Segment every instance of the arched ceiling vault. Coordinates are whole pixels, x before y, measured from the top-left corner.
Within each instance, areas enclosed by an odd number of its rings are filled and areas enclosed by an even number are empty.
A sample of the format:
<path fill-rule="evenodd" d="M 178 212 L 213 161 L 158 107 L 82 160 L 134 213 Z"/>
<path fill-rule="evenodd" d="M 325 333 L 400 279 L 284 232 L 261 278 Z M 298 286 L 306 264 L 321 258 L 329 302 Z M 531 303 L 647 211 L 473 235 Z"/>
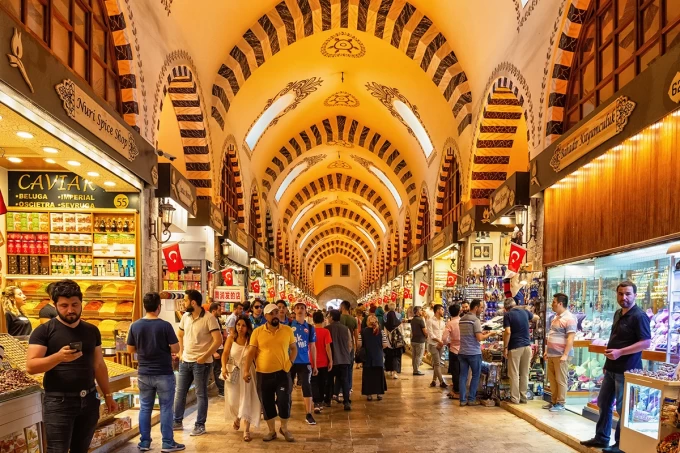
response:
<path fill-rule="evenodd" d="M 375 222 L 369 215 L 362 211 L 348 207 L 337 207 L 327 208 L 305 222 L 294 237 L 293 244 L 297 247 L 296 250 L 301 249 L 312 234 L 307 234 L 312 228 L 314 233 L 317 229 L 326 224 L 337 221 L 351 221 L 359 225 L 367 232 L 368 232 L 378 245 L 381 241 L 381 231 L 375 224 Z"/>
<path fill-rule="evenodd" d="M 342 247 L 352 252 L 361 259 L 361 261 L 364 265 L 370 262 L 370 260 L 361 248 L 342 238 L 330 238 L 320 243 L 311 251 L 309 255 L 305 257 L 304 262 L 311 263 L 318 254 L 335 247 Z"/>
<path fill-rule="evenodd" d="M 366 240 L 362 234 L 357 234 L 354 227 L 348 224 L 347 227 L 338 226 L 328 227 L 316 232 L 312 238 L 302 251 L 302 257 L 306 256 L 313 248 L 317 244 L 322 242 L 327 238 L 334 238 L 340 235 L 351 242 L 355 242 L 361 246 L 368 255 L 368 257 L 372 259 L 374 255 L 374 250 Z"/>
<path fill-rule="evenodd" d="M 351 219 L 341 218 L 337 218 L 337 217 L 321 224 L 302 244 L 302 247 L 298 250 L 303 250 L 316 239 L 326 235 L 333 234 L 336 230 L 345 229 L 350 238 L 353 238 L 352 234 L 356 235 L 365 242 L 359 242 L 367 247 L 366 251 L 370 251 L 370 255 L 374 257 L 377 249 L 380 247 L 380 243 L 376 242 L 369 232 L 357 222 Z"/>
<path fill-rule="evenodd" d="M 342 253 L 354 260 L 354 262 L 358 264 L 362 272 L 362 274 L 365 273 L 370 263 L 366 260 L 360 252 L 354 250 L 345 244 L 340 243 L 334 244 L 329 243 L 321 246 L 311 253 L 307 261 L 312 272 L 313 272 L 320 261 L 329 256 L 336 253 Z"/>

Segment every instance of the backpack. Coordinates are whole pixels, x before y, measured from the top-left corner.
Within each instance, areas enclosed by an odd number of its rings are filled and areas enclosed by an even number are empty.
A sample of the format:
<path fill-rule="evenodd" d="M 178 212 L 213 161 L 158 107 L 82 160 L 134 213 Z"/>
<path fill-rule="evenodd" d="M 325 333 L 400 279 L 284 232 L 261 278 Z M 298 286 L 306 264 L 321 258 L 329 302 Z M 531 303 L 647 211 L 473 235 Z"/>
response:
<path fill-rule="evenodd" d="M 389 333 L 389 341 L 391 348 L 396 349 L 400 349 L 405 347 L 405 344 L 403 336 L 399 328 L 396 328 Z"/>

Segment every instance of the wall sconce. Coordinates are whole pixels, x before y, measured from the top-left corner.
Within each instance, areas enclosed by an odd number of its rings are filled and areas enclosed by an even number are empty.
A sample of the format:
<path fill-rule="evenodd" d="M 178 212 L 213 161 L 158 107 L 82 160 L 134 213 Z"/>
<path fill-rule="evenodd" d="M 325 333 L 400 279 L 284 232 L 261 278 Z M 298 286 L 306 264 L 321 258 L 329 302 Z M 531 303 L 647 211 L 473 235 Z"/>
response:
<path fill-rule="evenodd" d="M 160 235 L 160 239 L 158 236 L 158 221 L 151 221 L 149 228 L 149 236 L 152 237 L 160 244 L 166 243 L 170 240 L 171 234 L 169 228 L 172 223 L 174 211 L 176 210 L 174 206 L 165 200 L 163 200 L 159 206 L 161 224 L 163 225 L 163 229 Z M 166 239 L 161 239 L 167 235 Z"/>
<path fill-rule="evenodd" d="M 230 248 L 230 246 L 229 242 L 225 239 L 224 239 L 221 244 L 222 250 L 222 254 L 224 257 L 228 257 Z"/>
<path fill-rule="evenodd" d="M 513 235 L 513 242 L 517 243 L 521 245 L 526 245 L 533 240 L 536 236 L 536 226 L 534 222 L 530 224 L 528 229 L 529 239 L 525 242 L 523 241 L 524 227 L 527 223 L 528 217 L 528 212 L 526 208 L 522 207 L 516 209 L 515 214 L 517 231 Z"/>

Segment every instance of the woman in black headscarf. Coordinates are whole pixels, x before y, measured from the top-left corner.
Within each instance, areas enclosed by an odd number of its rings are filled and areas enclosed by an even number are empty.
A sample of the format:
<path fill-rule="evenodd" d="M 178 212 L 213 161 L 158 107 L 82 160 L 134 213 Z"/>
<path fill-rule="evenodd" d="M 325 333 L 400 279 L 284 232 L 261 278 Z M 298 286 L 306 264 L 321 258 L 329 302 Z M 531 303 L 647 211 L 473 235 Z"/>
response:
<path fill-rule="evenodd" d="M 384 350 L 387 346 L 387 340 L 384 332 L 380 328 L 377 318 L 374 314 L 370 314 L 367 318 L 367 327 L 361 330 L 360 343 L 360 355 L 362 355 L 363 364 L 362 383 L 362 394 L 366 396 L 368 401 L 373 400 L 373 395 L 377 395 L 377 399 L 381 401 L 382 395 L 386 390 L 386 382 L 384 372 Z"/>
<path fill-rule="evenodd" d="M 399 328 L 401 324 L 396 314 L 395 308 L 395 304 L 391 303 L 387 306 L 388 310 L 385 320 L 385 328 L 389 346 L 385 351 L 385 371 L 389 372 L 393 379 L 398 379 L 398 374 L 401 370 L 402 355 L 404 351 L 404 343 L 403 336 Z"/>

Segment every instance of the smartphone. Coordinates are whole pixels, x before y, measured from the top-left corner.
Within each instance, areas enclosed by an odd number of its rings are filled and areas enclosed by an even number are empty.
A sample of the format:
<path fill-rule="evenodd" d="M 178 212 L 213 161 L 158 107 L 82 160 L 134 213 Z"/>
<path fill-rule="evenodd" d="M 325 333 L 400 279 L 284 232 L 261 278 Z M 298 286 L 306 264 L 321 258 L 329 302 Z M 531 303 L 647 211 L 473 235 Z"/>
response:
<path fill-rule="evenodd" d="M 69 345 L 71 349 L 75 349 L 76 351 L 81 352 L 82 350 L 82 342 L 78 341 L 80 342 L 71 342 Z"/>

